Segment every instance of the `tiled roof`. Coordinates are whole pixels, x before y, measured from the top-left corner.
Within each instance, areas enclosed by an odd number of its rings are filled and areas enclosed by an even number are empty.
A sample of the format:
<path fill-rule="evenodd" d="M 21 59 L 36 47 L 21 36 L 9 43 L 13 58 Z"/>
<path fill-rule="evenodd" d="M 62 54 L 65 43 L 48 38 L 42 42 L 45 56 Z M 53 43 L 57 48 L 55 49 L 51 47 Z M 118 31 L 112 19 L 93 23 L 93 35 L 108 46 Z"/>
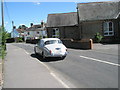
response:
<path fill-rule="evenodd" d="M 65 26 L 70 26 L 77 25 L 78 24 L 77 19 L 77 12 L 71 12 L 69 13 L 62 13 L 52 14 L 48 14 L 47 23 L 47 27 L 52 27 Z"/>
<path fill-rule="evenodd" d="M 79 13 L 80 21 L 97 20 L 112 19 L 117 19 L 119 17 L 120 11 L 120 2 L 93 2 L 91 3 L 78 3 L 77 6 Z"/>

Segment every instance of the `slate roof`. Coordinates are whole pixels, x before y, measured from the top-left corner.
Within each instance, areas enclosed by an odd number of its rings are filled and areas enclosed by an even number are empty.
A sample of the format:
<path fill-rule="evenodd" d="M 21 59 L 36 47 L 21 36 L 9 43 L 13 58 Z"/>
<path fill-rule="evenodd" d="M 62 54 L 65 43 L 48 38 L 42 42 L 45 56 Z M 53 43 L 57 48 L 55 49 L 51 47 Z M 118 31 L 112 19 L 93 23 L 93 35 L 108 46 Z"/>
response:
<path fill-rule="evenodd" d="M 77 16 L 77 12 L 73 12 L 69 13 L 64 13 L 52 14 L 48 14 L 47 21 L 47 27 L 53 27 L 66 26 L 73 26 L 78 24 Z"/>
<path fill-rule="evenodd" d="M 19 33 L 22 33 L 26 30 L 22 29 L 17 29 L 15 30 Z"/>
<path fill-rule="evenodd" d="M 120 15 L 120 2 L 93 2 L 91 3 L 78 3 L 77 6 L 79 14 L 79 20 L 82 21 L 97 20 L 112 19 L 117 19 Z"/>
<path fill-rule="evenodd" d="M 44 29 L 40 27 L 42 26 L 38 24 L 39 25 L 33 25 L 33 26 L 26 29 L 26 31 L 39 31 Z"/>

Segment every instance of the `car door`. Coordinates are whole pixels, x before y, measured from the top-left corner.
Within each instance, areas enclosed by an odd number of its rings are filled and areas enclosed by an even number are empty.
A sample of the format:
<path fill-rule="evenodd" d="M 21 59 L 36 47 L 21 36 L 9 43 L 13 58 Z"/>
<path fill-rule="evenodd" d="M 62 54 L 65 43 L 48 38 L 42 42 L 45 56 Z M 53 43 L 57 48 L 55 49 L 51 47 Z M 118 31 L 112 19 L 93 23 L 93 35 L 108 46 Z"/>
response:
<path fill-rule="evenodd" d="M 35 49 L 36 53 L 41 54 L 39 52 L 39 48 L 40 42 L 39 40 L 35 47 Z"/>
<path fill-rule="evenodd" d="M 39 54 L 42 54 L 43 50 L 44 43 L 43 40 L 40 40 L 40 42 L 38 48 Z"/>

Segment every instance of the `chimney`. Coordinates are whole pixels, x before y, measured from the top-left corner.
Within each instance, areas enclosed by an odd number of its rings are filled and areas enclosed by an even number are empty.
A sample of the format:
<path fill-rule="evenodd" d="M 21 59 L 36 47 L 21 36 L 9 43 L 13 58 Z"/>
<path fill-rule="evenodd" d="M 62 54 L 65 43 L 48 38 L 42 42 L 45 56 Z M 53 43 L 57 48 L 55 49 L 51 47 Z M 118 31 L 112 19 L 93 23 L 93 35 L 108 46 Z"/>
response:
<path fill-rule="evenodd" d="M 30 23 L 31 28 L 33 25 L 33 23 Z"/>
<path fill-rule="evenodd" d="M 13 26 L 13 29 L 16 29 L 16 26 Z"/>
<path fill-rule="evenodd" d="M 43 19 L 41 22 L 41 27 L 45 26 L 44 25 Z"/>

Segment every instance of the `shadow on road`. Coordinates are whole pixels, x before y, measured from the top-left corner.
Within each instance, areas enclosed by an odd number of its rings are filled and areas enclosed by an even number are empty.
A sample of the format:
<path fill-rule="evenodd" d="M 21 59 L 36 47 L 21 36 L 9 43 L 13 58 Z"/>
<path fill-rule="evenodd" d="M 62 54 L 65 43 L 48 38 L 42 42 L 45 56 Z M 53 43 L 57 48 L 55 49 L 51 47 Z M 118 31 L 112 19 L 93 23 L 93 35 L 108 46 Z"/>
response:
<path fill-rule="evenodd" d="M 36 58 L 40 61 L 43 62 L 52 62 L 57 61 L 64 60 L 64 59 L 56 57 L 55 58 L 51 57 L 43 59 L 41 55 L 31 54 L 31 57 Z"/>

